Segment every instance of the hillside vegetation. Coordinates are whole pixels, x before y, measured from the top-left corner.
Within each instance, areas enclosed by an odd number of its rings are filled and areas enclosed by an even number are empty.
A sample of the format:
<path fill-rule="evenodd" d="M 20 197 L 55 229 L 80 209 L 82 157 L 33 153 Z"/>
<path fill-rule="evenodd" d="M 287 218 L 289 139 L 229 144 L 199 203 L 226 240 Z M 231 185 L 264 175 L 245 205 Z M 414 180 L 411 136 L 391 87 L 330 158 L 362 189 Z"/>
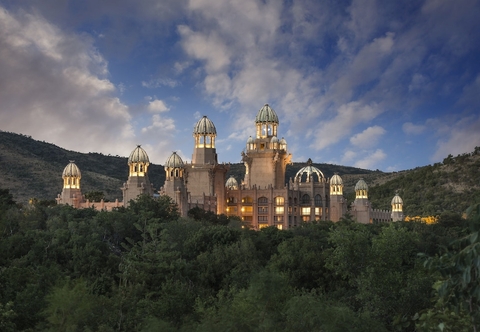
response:
<path fill-rule="evenodd" d="M 378 170 L 374 171 L 345 166 L 320 163 L 312 164 L 321 170 L 326 177 L 330 177 L 335 173 L 340 174 L 344 182 L 344 193 L 350 205 L 354 199 L 354 185 L 360 178 L 364 178 L 369 186 L 369 196 L 374 208 L 383 209 L 390 209 L 390 201 L 397 190 L 404 201 L 404 211 L 406 215 L 417 216 L 438 215 L 445 211 L 461 213 L 469 206 L 480 201 L 480 148 L 476 148 L 474 152 L 454 157 L 450 155 L 440 163 L 403 171 L 386 173 Z M 43 200 L 53 200 L 62 190 L 61 173 L 70 160 L 75 160 L 82 173 L 82 192 L 102 191 L 107 199 L 113 200 L 122 196 L 120 188 L 128 178 L 127 158 L 96 153 L 82 153 L 66 150 L 52 144 L 35 140 L 28 136 L 0 131 L 0 187 L 9 189 L 16 201 L 23 203 L 34 197 Z M 164 184 L 165 174 L 162 165 L 151 164 L 149 171 L 149 179 L 158 190 Z M 245 167 L 242 163 L 231 164 L 227 177 L 233 175 L 240 183 L 244 176 Z M 285 184 L 303 167 L 306 166 L 306 162 L 295 162 L 287 166 Z"/>

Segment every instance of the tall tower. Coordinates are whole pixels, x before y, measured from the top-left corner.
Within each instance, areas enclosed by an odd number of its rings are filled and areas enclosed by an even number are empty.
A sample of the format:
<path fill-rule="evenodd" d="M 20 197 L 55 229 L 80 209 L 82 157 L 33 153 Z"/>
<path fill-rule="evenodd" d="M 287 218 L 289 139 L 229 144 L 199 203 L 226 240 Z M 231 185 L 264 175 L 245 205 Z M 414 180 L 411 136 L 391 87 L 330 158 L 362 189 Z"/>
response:
<path fill-rule="evenodd" d="M 218 164 L 215 142 L 217 132 L 214 123 L 204 115 L 195 125 L 193 131 L 194 143 L 194 147 L 191 164 L 185 164 L 185 181 L 190 195 L 190 199 L 193 204 L 203 205 L 206 210 L 214 211 L 219 214 L 224 213 L 225 199 L 225 176 L 228 169 L 228 165 L 222 165 Z"/>
<path fill-rule="evenodd" d="M 355 200 L 352 205 L 352 209 L 353 217 L 360 223 L 371 223 L 372 221 L 370 217 L 370 213 L 371 209 L 370 203 L 368 199 L 368 187 L 366 183 L 363 179 L 360 179 L 355 186 L 355 190 L 356 196 Z"/>
<path fill-rule="evenodd" d="M 83 202 L 83 198 L 80 186 L 81 173 L 78 167 L 74 161 L 70 161 L 70 162 L 65 168 L 62 174 L 63 182 L 63 189 L 61 195 L 58 196 L 57 201 L 58 204 L 67 204 L 79 209 L 81 203 Z"/>
<path fill-rule="evenodd" d="M 403 212 L 403 201 L 397 192 L 395 196 L 393 198 L 391 202 L 392 210 L 391 217 L 394 222 L 399 221 L 403 221 L 404 217 Z"/>
<path fill-rule="evenodd" d="M 278 117 L 274 110 L 266 103 L 259 111 L 255 119 L 256 133 L 256 139 L 250 137 L 247 142 L 247 146 L 246 153 L 242 152 L 242 160 L 246 167 L 246 172 L 244 181 L 245 187 L 251 187 L 255 186 L 261 190 L 270 186 L 276 189 L 285 188 L 285 173 L 286 165 L 290 162 L 291 156 L 287 152 L 287 145 L 285 139 L 279 140 L 277 136 L 277 132 L 279 123 Z"/>
<path fill-rule="evenodd" d="M 345 214 L 346 210 L 345 198 L 343 196 L 343 181 L 341 177 L 336 173 L 335 173 L 330 180 L 330 221 L 338 222 L 343 215 Z"/>
<path fill-rule="evenodd" d="M 178 206 L 180 214 L 184 217 L 187 216 L 188 208 L 187 191 L 185 183 L 185 169 L 183 161 L 179 155 L 174 151 L 171 156 L 166 160 L 164 167 L 166 174 L 166 178 L 164 186 L 164 193 L 172 198 Z"/>
<path fill-rule="evenodd" d="M 153 195 L 153 187 L 149 180 L 148 175 L 149 158 L 145 151 L 139 144 L 132 152 L 128 158 L 129 176 L 127 181 L 122 188 L 124 206 L 128 206 L 130 201 L 135 199 L 142 194 Z"/>

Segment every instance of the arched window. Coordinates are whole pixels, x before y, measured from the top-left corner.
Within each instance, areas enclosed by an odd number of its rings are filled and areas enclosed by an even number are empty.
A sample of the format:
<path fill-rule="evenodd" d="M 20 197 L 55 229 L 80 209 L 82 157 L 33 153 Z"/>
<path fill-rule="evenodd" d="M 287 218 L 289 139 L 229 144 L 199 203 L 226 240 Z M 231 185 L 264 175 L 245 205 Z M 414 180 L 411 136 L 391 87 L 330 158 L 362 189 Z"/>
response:
<path fill-rule="evenodd" d="M 297 205 L 297 199 L 295 196 L 294 201 L 294 205 Z"/>
<path fill-rule="evenodd" d="M 278 197 L 275 197 L 275 205 L 284 205 L 285 200 L 284 197 L 280 196 L 276 196 Z"/>
<path fill-rule="evenodd" d="M 310 196 L 308 194 L 304 194 L 302 197 L 302 201 L 301 199 L 302 204 L 310 204 Z"/>
<path fill-rule="evenodd" d="M 258 198 L 258 205 L 262 205 L 263 206 L 268 205 L 268 198 L 266 197 L 262 197 Z"/>
<path fill-rule="evenodd" d="M 315 197 L 315 206 L 322 206 L 322 198 L 318 193 Z"/>

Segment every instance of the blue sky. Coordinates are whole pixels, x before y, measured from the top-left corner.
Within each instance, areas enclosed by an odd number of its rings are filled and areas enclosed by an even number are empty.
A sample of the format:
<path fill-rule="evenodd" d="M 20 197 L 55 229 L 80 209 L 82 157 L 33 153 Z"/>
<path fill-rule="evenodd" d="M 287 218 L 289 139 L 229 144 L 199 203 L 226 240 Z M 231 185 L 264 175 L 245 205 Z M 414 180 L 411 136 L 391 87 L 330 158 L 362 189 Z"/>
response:
<path fill-rule="evenodd" d="M 0 0 L 0 130 L 25 134 L 71 150 L 126 156 L 139 144 L 144 147 L 153 163 L 163 164 L 173 150 L 189 162 L 193 146 L 192 130 L 196 121 L 206 114 L 217 127 L 217 150 L 220 162 L 240 162 L 240 155 L 249 136 L 255 134 L 254 118 L 259 109 L 268 102 L 280 118 L 279 137 L 285 137 L 294 162 L 307 160 L 391 171 L 408 169 L 440 161 L 447 156 L 470 152 L 480 143 L 480 3 L 472 0 L 381 1 L 369 0 L 352 1 L 162 0 L 126 1 Z"/>

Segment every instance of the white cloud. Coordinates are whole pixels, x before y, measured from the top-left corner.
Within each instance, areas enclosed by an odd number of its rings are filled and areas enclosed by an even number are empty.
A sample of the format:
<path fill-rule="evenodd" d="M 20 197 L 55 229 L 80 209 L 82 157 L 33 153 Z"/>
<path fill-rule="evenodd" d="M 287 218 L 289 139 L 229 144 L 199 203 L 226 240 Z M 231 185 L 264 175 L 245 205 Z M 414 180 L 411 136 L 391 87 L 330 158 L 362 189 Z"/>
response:
<path fill-rule="evenodd" d="M 418 135 L 424 132 L 426 128 L 426 126 L 424 125 L 416 125 L 410 122 L 407 122 L 403 124 L 402 127 L 403 132 L 407 135 Z"/>
<path fill-rule="evenodd" d="M 163 100 L 155 99 L 151 101 L 150 101 L 148 106 L 147 107 L 148 111 L 154 113 L 158 113 L 165 112 L 169 111 L 169 109 Z"/>
<path fill-rule="evenodd" d="M 385 129 L 379 126 L 373 126 L 366 129 L 362 132 L 357 134 L 350 138 L 350 143 L 357 147 L 365 148 L 369 148 L 375 146 L 382 135 L 386 133 Z"/>
<path fill-rule="evenodd" d="M 359 168 L 368 169 L 377 169 L 380 162 L 384 160 L 387 156 L 381 149 L 377 149 L 372 153 L 370 155 L 366 156 L 362 159 L 355 162 L 354 166 Z"/>
<path fill-rule="evenodd" d="M 152 88 L 158 88 L 163 86 L 167 86 L 173 88 L 178 86 L 182 84 L 180 82 L 170 78 L 157 78 L 159 79 L 154 79 L 147 81 L 142 81 L 142 85 L 143 87 Z"/>
<path fill-rule="evenodd" d="M 133 145 L 134 134 L 128 107 L 117 98 L 115 86 L 105 76 L 108 72 L 108 63 L 94 46 L 90 38 L 64 32 L 40 16 L 22 11 L 13 14 L 0 7 L 0 73 L 0 121 L 2 129 L 30 135 L 37 139 L 53 142 L 65 148 L 83 152 L 94 151 L 123 155 L 127 155 Z"/>
<path fill-rule="evenodd" d="M 431 159 L 432 162 L 436 162 L 441 160 L 450 154 L 455 156 L 459 154 L 472 152 L 476 146 L 480 146 L 480 116 L 476 115 L 472 115 L 461 119 L 449 126 L 448 133 L 445 137 L 440 138 L 437 143 L 437 148 Z M 444 124 L 440 128 L 441 131 L 444 127 L 449 125 Z"/>
<path fill-rule="evenodd" d="M 367 122 L 372 120 L 381 112 L 376 105 L 363 105 L 358 102 L 352 102 L 343 105 L 339 108 L 335 117 L 329 121 L 324 121 L 317 130 L 315 140 L 311 147 L 317 150 L 320 150 L 338 142 L 343 138 L 349 135 L 353 127 L 359 124 Z"/>

